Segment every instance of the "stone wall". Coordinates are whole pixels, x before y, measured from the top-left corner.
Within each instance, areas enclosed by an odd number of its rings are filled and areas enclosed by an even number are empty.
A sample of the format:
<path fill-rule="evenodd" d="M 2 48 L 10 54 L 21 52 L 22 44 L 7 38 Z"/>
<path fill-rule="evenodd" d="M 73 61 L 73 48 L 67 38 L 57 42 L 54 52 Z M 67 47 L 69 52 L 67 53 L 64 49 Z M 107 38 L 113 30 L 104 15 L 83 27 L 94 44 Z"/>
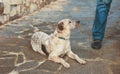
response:
<path fill-rule="evenodd" d="M 52 1 L 56 1 L 54 0 L 0 0 L 0 25 L 4 24 L 5 23 L 11 21 L 20 17 L 26 15 L 35 11 L 43 7 L 47 4 L 48 4 Z"/>

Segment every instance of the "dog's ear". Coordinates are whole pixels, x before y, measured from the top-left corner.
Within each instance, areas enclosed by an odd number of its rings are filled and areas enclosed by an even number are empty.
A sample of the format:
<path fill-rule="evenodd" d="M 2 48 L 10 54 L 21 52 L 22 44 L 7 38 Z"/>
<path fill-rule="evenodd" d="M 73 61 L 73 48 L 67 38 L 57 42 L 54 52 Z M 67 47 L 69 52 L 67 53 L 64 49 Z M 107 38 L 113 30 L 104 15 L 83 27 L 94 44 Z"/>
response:
<path fill-rule="evenodd" d="M 63 22 L 62 22 L 58 24 L 58 28 L 61 32 L 64 28 L 63 25 Z"/>

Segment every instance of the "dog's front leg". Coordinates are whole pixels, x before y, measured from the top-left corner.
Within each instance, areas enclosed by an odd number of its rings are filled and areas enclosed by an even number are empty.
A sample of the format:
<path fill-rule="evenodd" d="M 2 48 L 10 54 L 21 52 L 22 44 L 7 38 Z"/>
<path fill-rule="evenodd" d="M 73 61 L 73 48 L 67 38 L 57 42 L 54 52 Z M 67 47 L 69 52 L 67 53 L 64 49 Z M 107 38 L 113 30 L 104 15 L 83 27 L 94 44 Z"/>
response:
<path fill-rule="evenodd" d="M 64 67 L 69 68 L 70 66 L 65 60 L 57 56 L 50 56 L 49 55 L 48 60 L 51 60 L 55 62 L 63 64 Z"/>
<path fill-rule="evenodd" d="M 71 51 L 70 51 L 67 53 L 68 57 L 69 57 L 76 60 L 81 64 L 86 64 L 86 60 L 85 62 L 84 60 L 79 58 L 78 55 L 77 55 Z"/>

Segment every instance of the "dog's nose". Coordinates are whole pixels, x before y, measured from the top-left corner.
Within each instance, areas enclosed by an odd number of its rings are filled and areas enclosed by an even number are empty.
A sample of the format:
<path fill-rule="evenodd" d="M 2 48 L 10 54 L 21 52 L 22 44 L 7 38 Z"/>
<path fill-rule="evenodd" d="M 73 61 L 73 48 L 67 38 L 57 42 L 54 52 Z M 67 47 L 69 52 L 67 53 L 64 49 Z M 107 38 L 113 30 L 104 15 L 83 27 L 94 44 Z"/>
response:
<path fill-rule="evenodd" d="M 76 21 L 77 24 L 80 24 L 80 21 Z"/>

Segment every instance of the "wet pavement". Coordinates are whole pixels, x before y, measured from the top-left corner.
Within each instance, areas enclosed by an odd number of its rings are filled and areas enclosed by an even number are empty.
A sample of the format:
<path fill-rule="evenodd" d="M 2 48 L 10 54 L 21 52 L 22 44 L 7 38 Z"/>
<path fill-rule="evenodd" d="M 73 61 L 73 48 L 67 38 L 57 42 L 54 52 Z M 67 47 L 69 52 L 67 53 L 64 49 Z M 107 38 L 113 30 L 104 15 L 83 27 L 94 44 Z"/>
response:
<path fill-rule="evenodd" d="M 107 27 L 106 30 L 106 34 L 103 43 L 103 48 L 100 50 L 93 50 L 90 46 L 90 45 L 92 41 L 91 30 L 94 18 L 95 12 L 96 0 L 69 0 L 58 0 L 54 2 L 53 2 L 49 5 L 46 6 L 39 11 L 11 22 L 6 24 L 6 25 L 0 27 L 0 74 L 51 74 L 120 74 L 120 1 L 118 0 L 113 0 L 113 1 L 108 19 Z M 87 64 L 85 65 L 81 65 L 75 61 L 68 58 L 69 57 L 64 57 L 64 58 L 71 66 L 68 70 L 61 65 L 47 60 L 47 57 L 33 51 L 30 44 L 30 40 L 31 36 L 34 32 L 41 31 L 45 32 L 49 34 L 55 31 L 56 25 L 59 20 L 64 19 L 64 18 L 68 18 L 81 21 L 80 28 L 73 31 L 70 39 L 71 41 L 72 51 L 79 55 L 78 56 L 87 60 Z"/>

